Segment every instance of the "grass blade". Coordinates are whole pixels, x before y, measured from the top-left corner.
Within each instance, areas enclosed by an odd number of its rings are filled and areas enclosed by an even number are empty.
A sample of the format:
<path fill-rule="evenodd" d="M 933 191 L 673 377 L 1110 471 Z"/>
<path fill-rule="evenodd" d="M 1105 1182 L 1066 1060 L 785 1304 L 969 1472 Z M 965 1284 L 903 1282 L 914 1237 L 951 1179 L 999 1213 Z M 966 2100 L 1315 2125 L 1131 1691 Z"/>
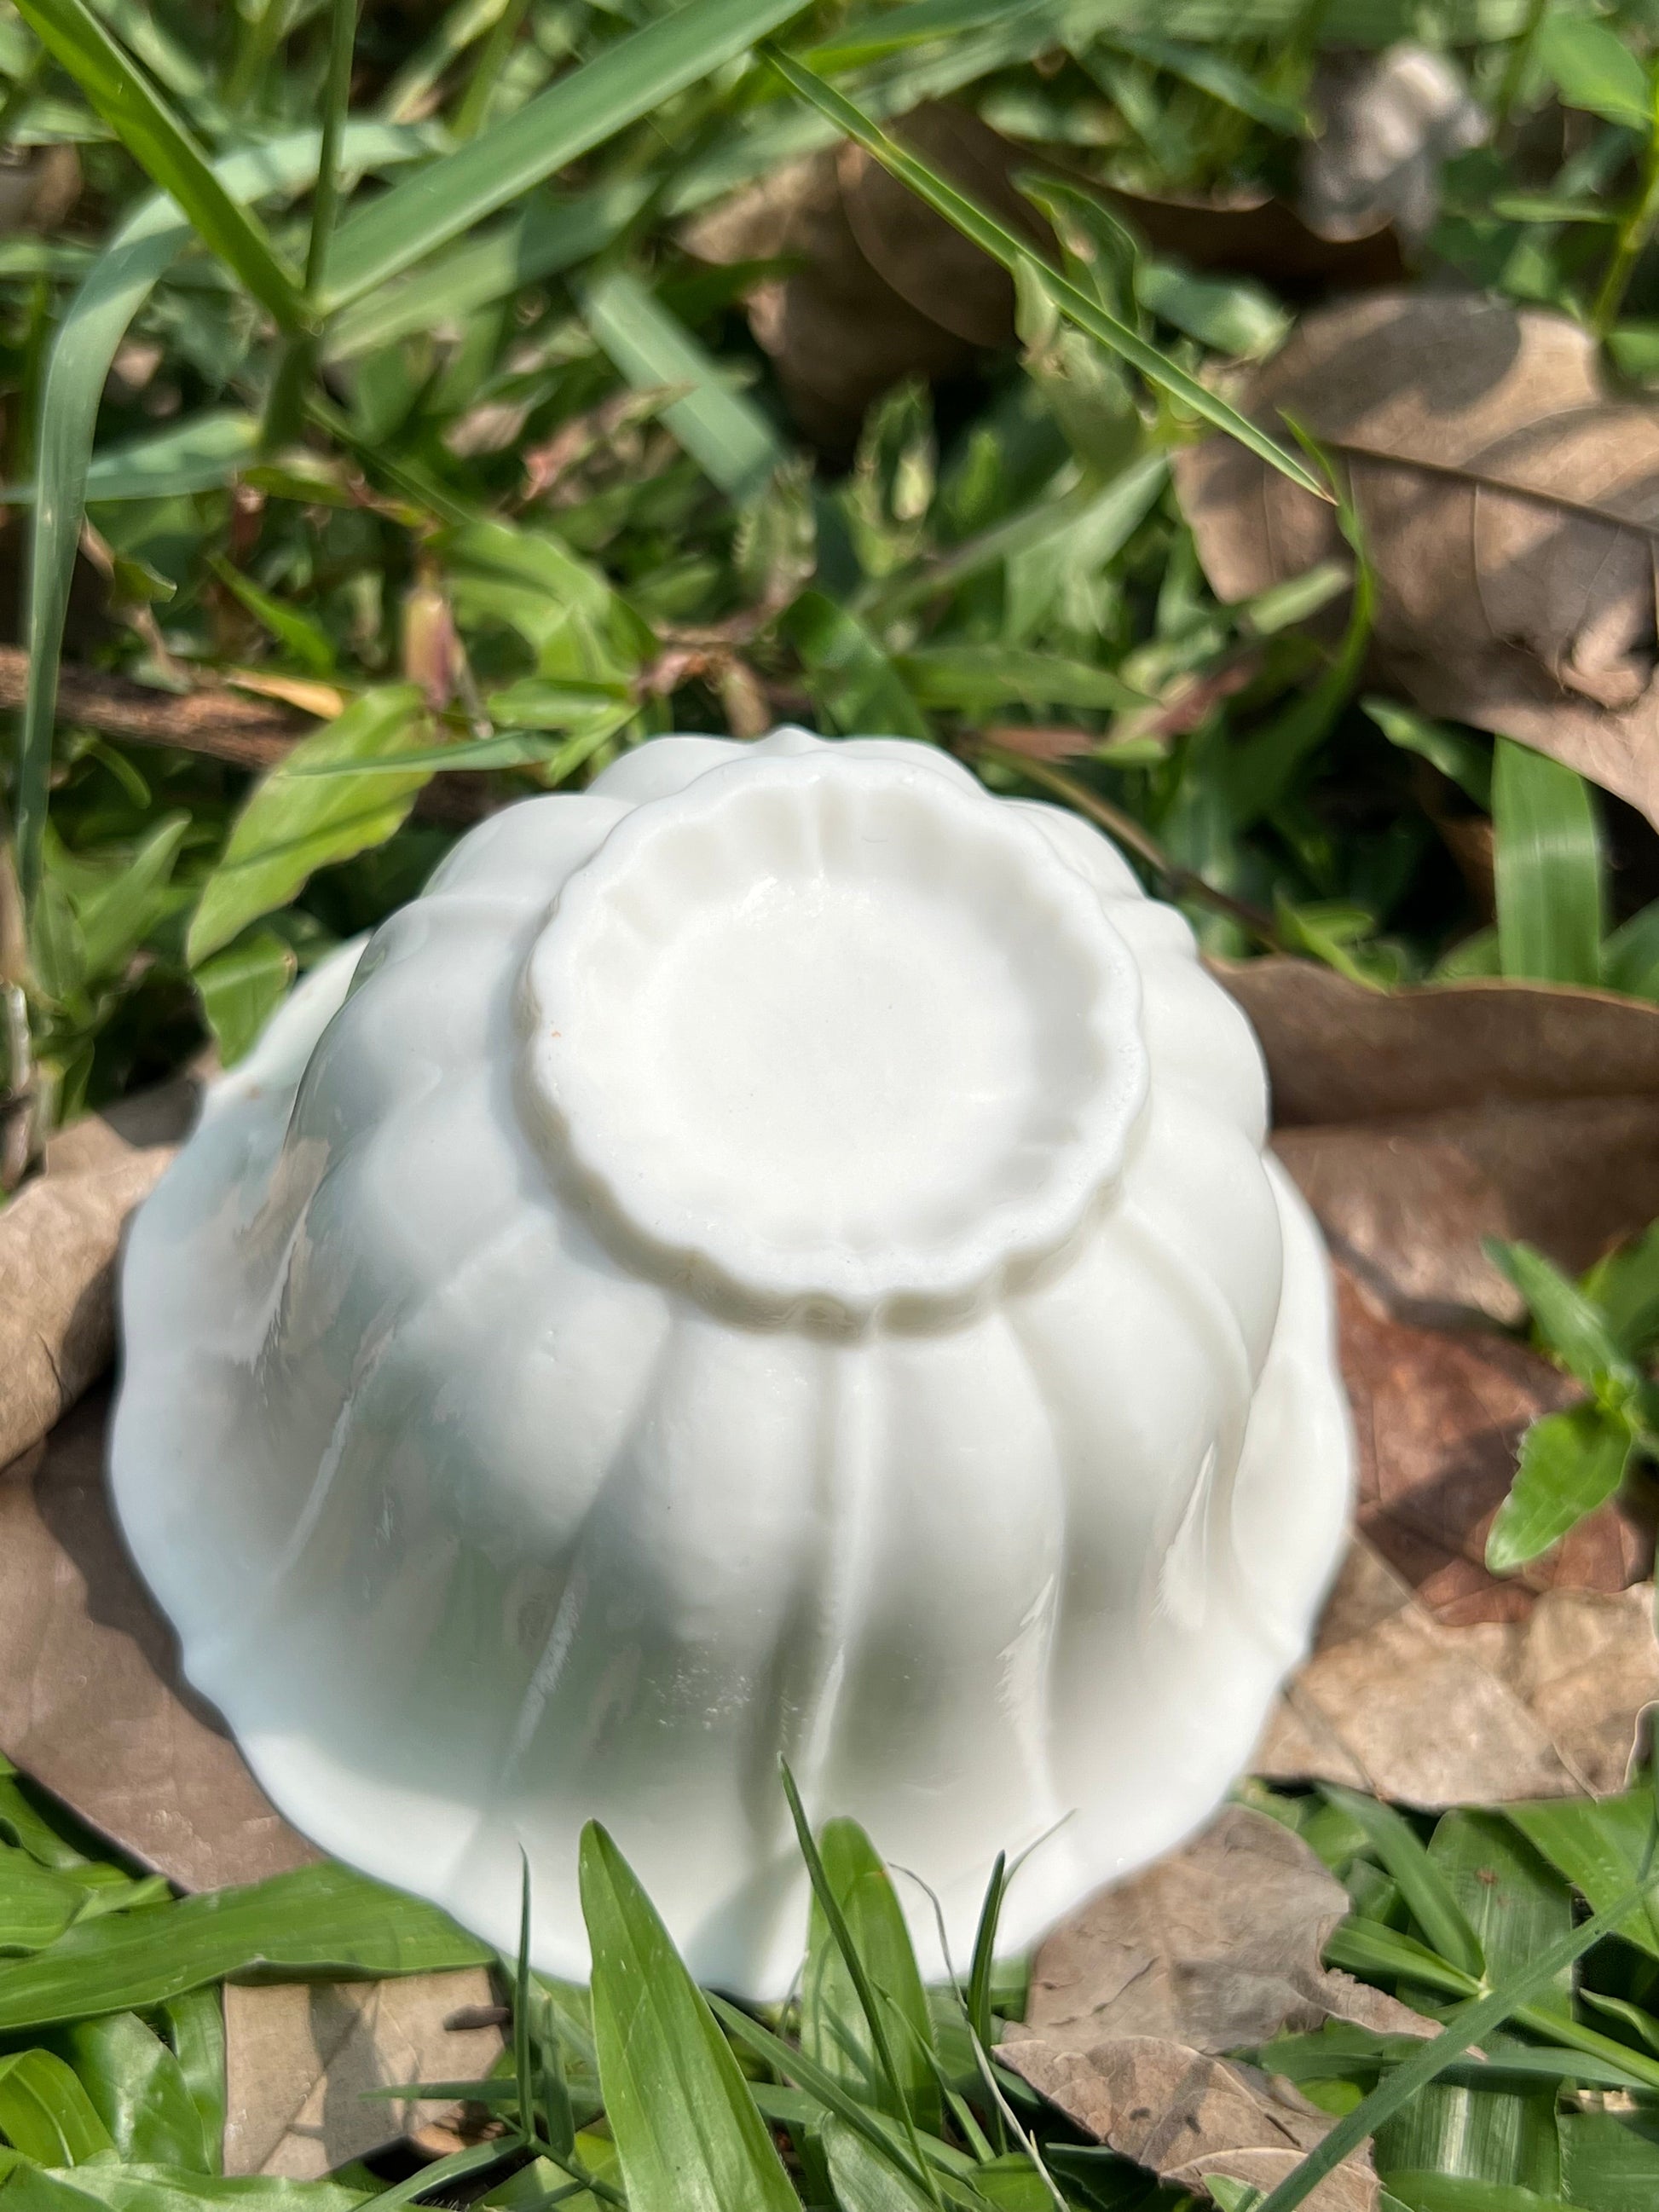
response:
<path fill-rule="evenodd" d="M 825 1866 L 787 1762 L 781 1762 L 781 1780 L 816 1903 L 829 1927 L 863 2012 L 873 2051 L 893 2106 L 901 2118 L 905 2137 L 916 2168 L 924 2174 L 933 2204 L 939 2206 L 937 2182 L 923 2161 L 914 2111 L 893 2052 L 886 2017 Z"/>
<path fill-rule="evenodd" d="M 718 365 L 641 283 L 619 270 L 599 277 L 580 289 L 580 300 L 589 330 L 625 380 L 636 390 L 686 386 L 685 396 L 662 408 L 660 419 L 714 483 L 734 501 L 742 502 L 760 492 L 785 458 L 782 449 L 761 410 L 726 382 Z"/>
<path fill-rule="evenodd" d="M 900 2119 L 908 2109 L 924 2127 L 937 2133 L 939 2119 L 938 2087 L 930 2059 L 934 2045 L 933 2022 L 905 1919 L 887 1869 L 861 1826 L 848 1819 L 828 1822 L 819 1843 L 825 1874 L 896 2039 L 895 2059 L 902 2069 L 897 2096 L 883 2078 L 852 1981 L 819 1900 L 813 1899 L 801 2005 L 800 2039 L 804 2049 L 867 2102 Z"/>
<path fill-rule="evenodd" d="M 593 2022 L 601 2088 L 632 2212 L 799 2212 L 798 2200 L 731 2050 L 652 1905 L 610 1836 L 595 1822 L 582 1833 L 580 1875 L 582 1908 L 591 1942 Z"/>
<path fill-rule="evenodd" d="M 1507 977 L 1595 987 L 1600 980 L 1603 895 L 1601 840 L 1593 798 L 1583 779 L 1540 752 L 1501 738 L 1495 747 L 1492 792 L 1494 886 L 1502 973 Z"/>
<path fill-rule="evenodd" d="M 1385 2121 L 1404 2109 L 1448 2065 L 1547 1989 L 1557 1975 L 1641 1906 L 1654 1878 L 1646 1874 L 1607 1907 L 1534 1956 L 1527 1967 L 1470 2004 L 1414 2056 L 1399 2066 L 1356 2106 L 1337 2120 L 1318 2146 L 1255 2208 L 1255 2212 L 1292 2212 L 1346 2156 L 1376 2132 Z"/>
<path fill-rule="evenodd" d="M 1429 1943 L 1438 1955 L 1472 1978 L 1480 1978 L 1485 1965 L 1481 1943 L 1442 1873 L 1407 1821 L 1393 1808 L 1372 1797 L 1332 1784 L 1321 1784 L 1321 1793 L 1360 1827 L 1389 1874 Z"/>
<path fill-rule="evenodd" d="M 1214 427 L 1231 435 L 1303 489 L 1329 503 L 1329 489 L 1279 443 L 1089 297 L 975 202 L 920 161 L 829 84 L 775 47 L 766 47 L 767 58 L 793 91 L 874 157 L 899 180 L 1012 275 L 1024 268 L 1035 272 L 1054 304 L 1069 320 Z"/>
<path fill-rule="evenodd" d="M 261 223 L 225 187 L 189 131 L 82 0 L 20 0 L 20 12 L 49 52 L 76 81 L 155 185 L 170 196 L 206 246 L 225 263 L 284 331 L 296 330 L 301 321 L 301 301 L 294 276 L 283 264 Z"/>
<path fill-rule="evenodd" d="M 329 64 L 325 83 L 319 167 L 305 273 L 305 289 L 307 298 L 315 299 L 321 289 L 338 205 L 340 179 L 339 152 L 349 98 L 356 25 L 357 0 L 333 0 L 331 17 Z"/>
<path fill-rule="evenodd" d="M 336 234 L 325 301 L 330 307 L 341 307 L 401 272 L 726 64 L 801 11 L 805 0 L 692 0 L 647 25 L 349 220 Z"/>
<path fill-rule="evenodd" d="M 19 878 L 25 902 L 31 904 L 39 884 L 58 684 L 58 661 L 85 502 L 98 407 L 111 365 L 132 319 L 193 233 L 167 198 L 146 202 L 122 227 L 89 271 L 62 321 L 51 354 L 42 397 L 36 471 L 37 497 L 30 544 L 27 624 L 29 686 L 20 725 L 15 815 Z M 319 143 L 316 132 L 302 132 L 228 156 L 215 167 L 216 179 L 234 201 L 302 188 L 315 173 Z M 360 166 L 384 166 L 412 157 L 421 143 L 413 134 L 380 124 L 353 126 L 346 134 L 347 157 Z"/>
<path fill-rule="evenodd" d="M 148 2009 L 191 1990 L 261 1965 L 291 1970 L 293 1976 L 331 1970 L 335 1977 L 413 1973 L 489 1961 L 489 1948 L 465 1934 L 436 1909 L 327 1861 L 258 1884 L 190 1896 L 162 1912 L 108 1916 L 82 1923 L 37 1957 L 0 1965 L 0 2034 L 110 2012 Z"/>

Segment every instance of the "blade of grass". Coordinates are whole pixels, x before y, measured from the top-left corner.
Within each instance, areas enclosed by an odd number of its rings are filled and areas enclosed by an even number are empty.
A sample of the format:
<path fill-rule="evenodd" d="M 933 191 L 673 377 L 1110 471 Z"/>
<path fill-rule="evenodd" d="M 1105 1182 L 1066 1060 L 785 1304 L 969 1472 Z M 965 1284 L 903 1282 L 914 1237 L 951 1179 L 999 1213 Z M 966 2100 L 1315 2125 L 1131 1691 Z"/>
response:
<path fill-rule="evenodd" d="M 33 1958 L 0 1963 L 0 2034 L 112 2011 L 145 2010 L 188 1991 L 263 1965 L 291 1970 L 291 1979 L 315 1970 L 333 1969 L 336 1977 L 412 1973 L 489 1961 L 489 1948 L 464 1933 L 436 1909 L 326 1861 L 258 1884 L 191 1896 L 162 1911 L 108 1916 L 76 1925 L 50 1948 Z"/>
<path fill-rule="evenodd" d="M 194 233 L 168 199 L 158 197 L 138 207 L 94 263 L 64 317 L 52 347 L 42 394 L 36 468 L 37 498 L 29 551 L 27 629 L 29 687 L 20 726 L 15 810 L 19 880 L 27 904 L 39 886 L 58 682 L 58 659 L 83 514 L 98 407 L 111 365 L 132 319 Z M 314 175 L 320 147 L 317 132 L 301 132 L 229 155 L 215 165 L 216 179 L 234 202 L 298 190 Z M 355 167 L 380 167 L 411 158 L 422 143 L 415 134 L 393 126 L 366 123 L 346 132 L 346 153 Z"/>
<path fill-rule="evenodd" d="M 769 43 L 763 51 L 771 65 L 795 93 L 878 161 L 890 173 L 1012 275 L 1023 267 L 1033 270 L 1060 313 L 1185 406 L 1238 441 L 1303 489 L 1329 503 L 1328 488 L 1289 452 L 1146 340 L 1099 306 L 978 204 L 902 146 L 837 90 Z"/>
<path fill-rule="evenodd" d="M 357 16 L 357 0 L 332 0 L 328 70 L 325 83 L 318 175 L 314 193 L 304 282 L 307 298 L 315 301 L 321 290 L 339 202 L 340 181 L 340 149 L 349 99 Z"/>
<path fill-rule="evenodd" d="M 1528 746 L 1501 737 L 1495 746 L 1492 790 L 1494 888 L 1502 971 L 1509 978 L 1595 986 L 1600 980 L 1603 889 L 1600 833 L 1590 787 L 1571 770 Z"/>
<path fill-rule="evenodd" d="M 453 245 L 402 280 L 375 289 L 339 313 L 328 326 L 322 345 L 323 357 L 331 362 L 349 359 L 445 320 L 456 321 L 523 287 L 539 283 L 605 251 L 642 209 L 652 194 L 648 179 L 627 178 L 565 198 L 538 193 L 497 226 Z"/>
<path fill-rule="evenodd" d="M 1292 2212 L 1346 2156 L 1376 2132 L 1385 2121 L 1406 2107 L 1450 2063 L 1548 1989 L 1553 1979 L 1641 1905 L 1655 1878 L 1649 1871 L 1612 1905 L 1534 1957 L 1528 1966 L 1469 2004 L 1416 2055 L 1399 2066 L 1353 2109 L 1338 2119 L 1317 2147 L 1260 2203 L 1255 2212 Z"/>
<path fill-rule="evenodd" d="M 55 59 L 74 78 L 154 184 L 170 196 L 206 246 L 233 270 L 251 294 L 286 331 L 298 330 L 303 319 L 300 290 L 261 224 L 223 185 L 202 149 L 147 77 L 82 0 L 20 0 L 20 12 Z"/>
<path fill-rule="evenodd" d="M 1479 1978 L 1485 1966 L 1481 1943 L 1443 1875 L 1411 1826 L 1395 1808 L 1372 1797 L 1333 1784 L 1320 1784 L 1321 1794 L 1363 1830 L 1370 1845 L 1399 1887 L 1400 1893 L 1430 1944 L 1440 1956 L 1470 1976 Z"/>
<path fill-rule="evenodd" d="M 590 331 L 627 381 L 636 390 L 685 386 L 685 395 L 663 408 L 660 418 L 682 447 L 728 497 L 740 503 L 761 491 L 784 459 L 783 450 L 763 413 L 745 396 L 731 388 L 717 363 L 641 282 L 625 271 L 615 270 L 578 288 L 580 301 Z"/>
<path fill-rule="evenodd" d="M 631 2212 L 799 2212 L 798 2200 L 728 2044 L 680 1959 L 664 1924 L 613 1841 L 597 1823 L 588 1823 L 581 1840 L 580 1869 L 581 1904 L 592 1948 L 593 2026 L 602 2093 Z"/>
<path fill-rule="evenodd" d="M 924 2172 L 927 2187 L 938 2212 L 944 2212 L 936 2179 L 923 2160 L 915 2116 L 906 2083 L 896 2065 L 883 2009 L 823 1863 L 787 1761 L 779 1762 L 784 1790 L 815 1898 L 839 1951 L 865 2016 L 873 2050 L 917 2168 Z"/>
<path fill-rule="evenodd" d="M 399 273 L 735 58 L 802 10 L 805 0 L 690 0 L 564 76 L 540 95 L 349 218 L 336 234 L 326 305 L 341 307 Z"/>
<path fill-rule="evenodd" d="M 734 2005 L 711 1991 L 707 2002 L 729 2035 L 800 2088 L 868 2142 L 919 2190 L 927 2187 L 920 2152 L 914 2164 L 901 2143 L 893 2140 L 870 2110 L 812 2059 Z"/>

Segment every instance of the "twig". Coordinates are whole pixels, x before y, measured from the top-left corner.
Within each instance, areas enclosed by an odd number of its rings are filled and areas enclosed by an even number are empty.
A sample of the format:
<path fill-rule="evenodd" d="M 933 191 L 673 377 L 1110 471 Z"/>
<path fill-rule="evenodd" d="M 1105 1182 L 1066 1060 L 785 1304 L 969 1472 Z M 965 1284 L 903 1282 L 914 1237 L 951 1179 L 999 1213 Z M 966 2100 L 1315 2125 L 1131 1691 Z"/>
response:
<path fill-rule="evenodd" d="M 174 747 L 252 769 L 266 769 L 280 761 L 310 726 L 286 711 L 216 686 L 183 695 L 167 694 L 120 678 L 64 665 L 59 672 L 58 717 L 141 744 Z M 22 706 L 27 687 L 28 656 L 21 648 L 0 647 L 0 709 Z"/>

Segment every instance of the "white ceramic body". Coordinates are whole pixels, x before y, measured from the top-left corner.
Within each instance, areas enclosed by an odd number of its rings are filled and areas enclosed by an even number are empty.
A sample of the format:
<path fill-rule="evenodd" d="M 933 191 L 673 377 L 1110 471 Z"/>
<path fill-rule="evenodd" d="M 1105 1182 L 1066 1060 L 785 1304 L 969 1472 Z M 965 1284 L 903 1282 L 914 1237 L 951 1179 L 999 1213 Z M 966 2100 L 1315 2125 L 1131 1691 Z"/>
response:
<path fill-rule="evenodd" d="M 1307 1212 L 1264 1150 L 1265 1073 L 1245 1018 L 1198 964 L 1189 929 L 1075 816 L 997 799 L 931 748 L 781 732 L 757 745 L 665 738 L 621 758 L 586 793 L 526 800 L 465 837 L 419 899 L 308 978 L 230 1076 L 134 1227 L 123 1274 L 125 1370 L 112 1444 L 115 1500 L 136 1559 L 179 1631 L 189 1677 L 222 1711 L 275 1803 L 328 1850 L 418 1893 L 510 1950 L 527 1852 L 538 1966 L 583 1972 L 576 1841 L 590 1815 L 611 1826 L 701 1978 L 763 1999 L 785 1991 L 801 1952 L 806 1898 L 777 1775 L 787 1754 L 815 1818 L 849 1813 L 934 1890 L 961 1970 L 993 1860 L 1042 1838 L 1004 1912 L 1004 1945 L 1022 1946 L 1090 1889 L 1167 1848 L 1206 1816 L 1248 1755 L 1275 1686 L 1304 1648 L 1342 1536 L 1352 1469 L 1324 1258 Z M 933 1906 L 916 1887 L 907 1900 L 924 1964 L 941 1967 Z"/>

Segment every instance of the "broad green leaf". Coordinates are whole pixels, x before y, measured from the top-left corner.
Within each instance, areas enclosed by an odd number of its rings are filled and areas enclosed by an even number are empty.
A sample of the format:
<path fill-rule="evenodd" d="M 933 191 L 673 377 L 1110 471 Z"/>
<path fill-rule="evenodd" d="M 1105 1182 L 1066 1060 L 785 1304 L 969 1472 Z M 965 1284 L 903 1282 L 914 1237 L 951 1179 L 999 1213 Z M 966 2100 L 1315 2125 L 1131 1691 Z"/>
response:
<path fill-rule="evenodd" d="M 293 948 L 269 928 L 250 930 L 194 969 L 194 978 L 204 1015 L 224 1066 L 233 1066 L 252 1047 L 293 981 L 297 961 Z"/>
<path fill-rule="evenodd" d="M 196 2174 L 185 2169 L 122 2163 L 108 2154 L 69 2169 L 43 2169 L 0 2150 L 0 2203 L 10 2212 L 351 2212 L 368 2200 L 368 2192 L 327 2181 L 304 2182 L 261 2175 L 230 2178 Z"/>
<path fill-rule="evenodd" d="M 1500 737 L 1495 746 L 1492 796 L 1494 887 L 1502 973 L 1510 978 L 1593 986 L 1599 982 L 1604 898 L 1601 840 L 1593 796 L 1584 780 L 1543 754 Z"/>
<path fill-rule="evenodd" d="M 1601 981 L 1606 988 L 1650 1000 L 1659 1000 L 1659 902 L 1658 899 L 1645 907 L 1608 935 L 1601 948 L 1602 966 Z"/>
<path fill-rule="evenodd" d="M 1508 1243 L 1491 1239 L 1485 1249 L 1524 1297 L 1545 1345 L 1590 1393 L 1601 1396 L 1616 1391 L 1618 1384 L 1634 1382 L 1607 1317 L 1598 1301 L 1562 1274 L 1544 1255 L 1523 1242 Z"/>
<path fill-rule="evenodd" d="M 1651 1832 L 1653 1801 L 1650 1790 L 1640 1789 L 1601 1800 L 1569 1799 L 1508 1806 L 1504 1812 L 1536 1850 L 1578 1888 L 1599 1911 L 1615 1899 L 1641 1869 Z M 1659 1959 L 1659 1911 L 1650 1899 L 1646 1906 L 1634 1911 L 1618 1927 L 1619 1936 Z"/>
<path fill-rule="evenodd" d="M 204 2174 L 212 2170 L 201 2116 L 192 2099 L 177 2056 L 135 2013 L 124 2012 L 74 2023 L 55 2038 L 57 2050 L 73 2069 L 117 2152 L 125 2161 L 179 2166 Z"/>
<path fill-rule="evenodd" d="M 815 695 L 836 728 L 844 734 L 882 733 L 927 740 L 932 733 L 920 707 L 871 631 L 855 615 L 817 589 L 801 593 L 782 623 L 806 666 Z"/>
<path fill-rule="evenodd" d="M 514 112 L 349 218 L 334 234 L 325 305 L 340 307 L 394 276 L 726 64 L 801 10 L 805 0 L 686 0 L 617 43 Z"/>
<path fill-rule="evenodd" d="M 485 1962 L 494 1954 L 434 1908 L 332 1863 L 324 1863 L 248 1887 L 198 1894 L 158 1911 L 99 1918 L 74 1927 L 48 1951 L 25 1960 L 0 1963 L 0 2034 L 112 2012 L 149 2009 L 183 1993 L 260 1966 L 289 1970 L 295 1978 L 332 1972 L 336 1978 L 411 1973 Z"/>
<path fill-rule="evenodd" d="M 61 322 L 51 353 L 41 401 L 33 515 L 28 565 L 27 633 L 29 684 L 20 727 L 15 814 L 20 879 L 26 902 L 32 902 L 39 886 L 57 696 L 58 659 L 84 506 L 97 411 L 112 363 L 134 315 L 194 234 L 169 199 L 158 196 L 140 204 L 94 263 Z M 301 187 L 315 172 L 318 134 L 302 131 L 228 156 L 215 165 L 214 175 L 233 202 L 289 192 Z M 363 168 L 386 167 L 410 158 L 422 143 L 414 134 L 381 125 L 354 125 L 346 134 L 346 157 Z"/>
<path fill-rule="evenodd" d="M 1620 2116 L 1609 2112 L 1564 2112 L 1557 2126 L 1561 2151 L 1563 2189 L 1569 2192 L 1571 2203 L 1589 2212 L 1659 2212 L 1659 2116 L 1650 2106 Z"/>
<path fill-rule="evenodd" d="M 296 278 L 283 264 L 264 229 L 225 185 L 182 122 L 82 0 L 19 0 L 19 11 L 58 64 L 74 77 L 156 187 L 168 195 L 207 246 L 226 263 L 283 330 L 297 328 L 302 307 Z"/>
<path fill-rule="evenodd" d="M 423 700 L 417 686 L 399 684 L 368 691 L 333 723 L 307 737 L 257 786 L 234 825 L 223 855 L 204 886 L 185 944 L 192 967 L 231 942 L 248 923 L 289 901 L 315 870 L 384 842 L 400 826 L 429 772 L 411 769 L 364 782 L 307 776 L 306 768 L 367 760 L 410 747 L 415 732 L 424 722 Z"/>
<path fill-rule="evenodd" d="M 1650 125 L 1654 98 L 1647 70 L 1614 29 L 1589 17 L 1560 13 L 1549 14 L 1540 26 L 1533 46 L 1537 60 L 1553 80 L 1566 104 L 1645 133 Z"/>
<path fill-rule="evenodd" d="M 24 2156 L 45 2166 L 72 2166 L 113 2148 L 112 2137 L 76 2075 L 64 2060 L 46 2049 L 33 2048 L 0 2057 L 0 2135 Z"/>
<path fill-rule="evenodd" d="M 8 1845 L 0 1850 L 0 1953 L 27 1953 L 40 1950 L 63 1934 L 80 1911 L 87 1893 L 78 1883 L 40 1864 L 23 1850 Z"/>
<path fill-rule="evenodd" d="M 730 2049 L 651 1904 L 611 1838 L 592 1822 L 582 1833 L 580 1869 L 582 1909 L 591 1943 L 593 2030 L 607 2118 L 617 2148 L 630 2212 L 799 2212 L 799 2203 Z"/>
<path fill-rule="evenodd" d="M 1546 2063 L 1496 2083 L 1480 2064 L 1448 2071 L 1383 2130 L 1376 2149 L 1379 2168 L 1392 2178 L 1398 2168 L 1431 2168 L 1496 2189 L 1514 2185 L 1553 2189 L 1559 2177 L 1554 2122 L 1560 2063 L 1593 2068 L 1599 2062 L 1559 2051 Z M 1498 1815 L 1457 1811 L 1438 1820 L 1427 1857 L 1454 1905 L 1474 1931 L 1490 1979 L 1498 1980 L 1572 1929 L 1575 1903 L 1570 1885 Z M 1533 2029 L 1540 2009 L 1558 2014 L 1568 2029 L 1574 2024 L 1571 1972 L 1566 1972 L 1526 2013 L 1526 2025 Z M 1502 2063 L 1510 2054 L 1501 2046 L 1487 2054 Z M 1539 2053 L 1520 2053 L 1522 2062 L 1536 2061 Z"/>
<path fill-rule="evenodd" d="M 1659 1222 L 1638 1237 L 1607 1255 L 1587 1276 L 1583 1289 L 1601 1313 L 1621 1354 L 1633 1361 L 1645 1359 L 1659 1340 Z"/>
<path fill-rule="evenodd" d="M 1504 2185 L 1466 2174 L 1389 2166 L 1388 2193 L 1407 2212 L 1575 2212 L 1568 2200 L 1553 2193 L 1545 2194 L 1520 2185 Z"/>
<path fill-rule="evenodd" d="M 635 388 L 686 387 L 684 395 L 663 408 L 660 419 L 714 483 L 732 500 L 741 502 L 758 495 L 784 459 L 783 450 L 766 418 L 753 403 L 732 386 L 726 372 L 636 277 L 616 270 L 578 288 L 588 329 L 623 377 Z"/>
<path fill-rule="evenodd" d="M 1632 1446 L 1627 1423 L 1589 1406 L 1581 1406 L 1535 1420 L 1522 1437 L 1516 1479 L 1492 1525 L 1486 1547 L 1486 1565 L 1493 1574 L 1510 1573 L 1549 1548 L 1616 1493 L 1623 1480 Z"/>
<path fill-rule="evenodd" d="M 1481 1943 L 1447 1879 L 1405 1817 L 1392 1807 L 1368 1796 L 1333 1784 L 1322 1784 L 1322 1793 L 1364 1832 L 1376 1854 L 1393 1877 L 1424 1936 L 1437 1954 L 1470 1978 L 1479 1979 L 1486 1968 Z"/>
<path fill-rule="evenodd" d="M 226 2040 L 222 1992 L 217 1986 L 205 1986 L 175 1996 L 161 2009 L 160 2017 L 165 2026 L 190 2097 L 198 2115 L 209 2171 L 216 2174 L 222 2171 L 227 2102 Z"/>
<path fill-rule="evenodd" d="M 1285 448 L 1036 256 L 1030 246 L 908 151 L 834 88 L 781 51 L 768 47 L 768 59 L 793 90 L 883 164 L 890 173 L 1011 273 L 1030 269 L 1064 316 L 1202 418 L 1234 437 L 1299 486 L 1322 501 L 1329 497 L 1326 486 Z"/>
<path fill-rule="evenodd" d="M 1266 2195 L 1256 2212 L 1292 2212 L 1350 2153 L 1376 2134 L 1386 2121 L 1402 2110 L 1450 2063 L 1499 2028 L 1520 2008 L 1547 1991 L 1561 1972 L 1630 1915 L 1652 1886 L 1653 1875 L 1645 1874 L 1605 1911 L 1597 1912 L 1482 1996 L 1466 2005 L 1439 2034 L 1425 2041 L 1418 2053 L 1393 2069 L 1362 2102 L 1337 2119 L 1316 2148 Z"/>
<path fill-rule="evenodd" d="M 940 2117 L 937 2079 L 927 2056 L 933 2047 L 933 2021 L 903 1914 L 890 1875 L 862 1827 L 848 1819 L 827 1822 L 818 1840 L 824 1871 L 887 2023 L 889 2046 L 899 2074 L 903 2100 L 923 2129 L 937 2133 Z M 801 1996 L 800 2040 L 803 2051 L 866 2104 L 901 2118 L 903 2109 L 886 2081 L 854 1984 L 816 1897 L 809 1919 L 808 1949 Z"/>

